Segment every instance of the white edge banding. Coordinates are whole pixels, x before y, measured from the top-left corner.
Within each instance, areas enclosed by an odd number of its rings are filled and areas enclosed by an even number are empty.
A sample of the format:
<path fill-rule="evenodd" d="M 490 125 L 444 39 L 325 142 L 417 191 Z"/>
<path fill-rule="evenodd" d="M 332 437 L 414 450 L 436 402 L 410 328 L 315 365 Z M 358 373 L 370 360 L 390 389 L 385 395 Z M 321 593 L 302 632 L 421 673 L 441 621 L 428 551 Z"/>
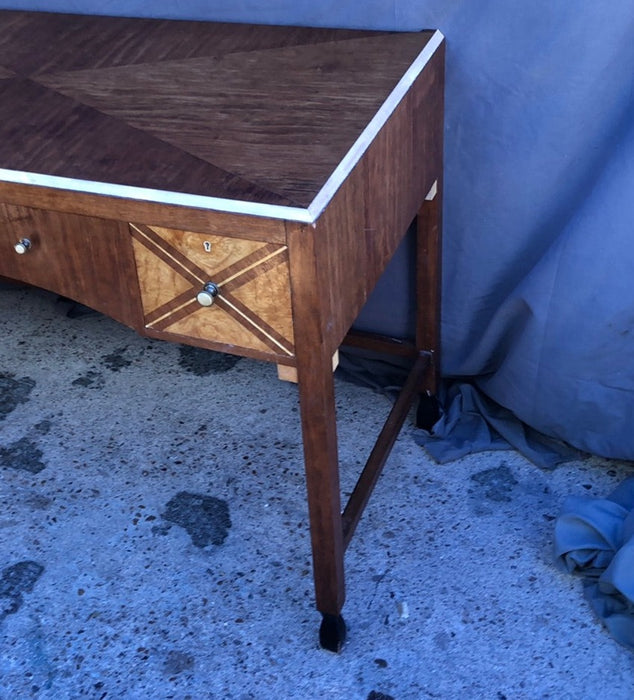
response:
<path fill-rule="evenodd" d="M 234 214 L 239 214 L 311 223 L 313 219 L 308 209 L 214 197 L 116 184 L 4 169 L 0 168 L 0 181 L 31 185 L 119 198 L 202 209 Z"/>
<path fill-rule="evenodd" d="M 425 67 L 445 37 L 437 29 L 421 52 L 416 58 L 312 201 L 308 208 L 294 207 L 192 194 L 117 184 L 0 168 L 0 181 L 37 186 L 96 195 L 194 208 L 233 214 L 238 214 L 314 224 L 334 194 L 338 190 Z"/>
<path fill-rule="evenodd" d="M 416 58 L 342 160 L 311 203 L 308 208 L 312 218 L 312 222 L 316 221 L 335 193 L 340 187 L 361 158 L 380 130 L 385 124 L 405 96 L 416 79 L 421 73 L 443 41 L 445 36 L 437 29 Z"/>

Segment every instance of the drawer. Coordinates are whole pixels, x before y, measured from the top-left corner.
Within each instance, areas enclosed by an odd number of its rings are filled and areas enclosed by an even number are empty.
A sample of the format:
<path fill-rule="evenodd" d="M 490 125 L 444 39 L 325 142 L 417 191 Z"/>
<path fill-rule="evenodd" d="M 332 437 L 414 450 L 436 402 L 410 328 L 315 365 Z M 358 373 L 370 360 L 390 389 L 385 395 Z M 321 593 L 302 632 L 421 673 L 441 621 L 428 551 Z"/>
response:
<path fill-rule="evenodd" d="M 21 206 L 0 204 L 0 275 L 49 290 L 82 303 L 132 327 L 140 326 L 140 312 L 133 254 L 126 225 L 116 221 Z M 15 245 L 22 240 L 28 241 L 28 249 L 22 255 L 16 252 Z"/>
<path fill-rule="evenodd" d="M 294 346 L 287 247 L 283 244 L 206 234 L 134 223 L 129 223 L 140 289 L 145 331 L 150 336 L 194 344 L 286 364 L 293 364 Z"/>

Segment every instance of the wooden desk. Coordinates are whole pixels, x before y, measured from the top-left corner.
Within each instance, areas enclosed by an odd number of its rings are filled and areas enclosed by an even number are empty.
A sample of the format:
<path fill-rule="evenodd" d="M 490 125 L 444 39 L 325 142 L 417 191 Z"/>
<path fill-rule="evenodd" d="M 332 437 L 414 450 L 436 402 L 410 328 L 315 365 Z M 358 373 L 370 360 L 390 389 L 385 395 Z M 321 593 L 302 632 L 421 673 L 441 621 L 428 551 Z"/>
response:
<path fill-rule="evenodd" d="M 148 336 L 276 362 L 282 377 L 298 380 L 317 606 L 323 616 L 319 639 L 324 647 L 338 651 L 344 638 L 344 551 L 415 396 L 435 394 L 438 366 L 444 43 L 439 32 L 397 33 L 97 17 L 0 11 L 0 275 L 57 292 L 92 307 Z M 343 341 L 413 356 L 413 369 L 342 515 L 332 369 L 334 356 Z M 353 322 L 414 218 L 418 220 L 418 326 L 415 344 L 399 343 L 348 334 Z"/>

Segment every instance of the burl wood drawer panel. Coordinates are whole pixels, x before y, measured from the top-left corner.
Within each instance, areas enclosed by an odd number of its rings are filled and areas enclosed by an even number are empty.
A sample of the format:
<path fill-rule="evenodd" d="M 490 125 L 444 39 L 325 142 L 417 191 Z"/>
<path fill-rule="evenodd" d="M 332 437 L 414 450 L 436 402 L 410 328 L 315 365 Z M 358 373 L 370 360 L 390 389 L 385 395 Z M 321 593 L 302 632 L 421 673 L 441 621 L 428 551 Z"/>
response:
<path fill-rule="evenodd" d="M 145 330 L 148 335 L 171 340 L 192 341 L 200 345 L 287 364 L 293 362 L 294 350 L 287 247 L 281 244 L 172 229 L 132 222 L 130 226 L 137 269 Z M 200 305 L 199 295 L 210 283 L 216 295 L 202 298 L 209 306 Z"/>
<path fill-rule="evenodd" d="M 0 275 L 52 291 L 93 308 L 133 328 L 139 326 L 140 314 L 133 256 L 126 225 L 116 221 L 14 205 L 0 204 Z M 22 240 L 27 241 L 26 252 L 17 254 L 15 246 Z"/>

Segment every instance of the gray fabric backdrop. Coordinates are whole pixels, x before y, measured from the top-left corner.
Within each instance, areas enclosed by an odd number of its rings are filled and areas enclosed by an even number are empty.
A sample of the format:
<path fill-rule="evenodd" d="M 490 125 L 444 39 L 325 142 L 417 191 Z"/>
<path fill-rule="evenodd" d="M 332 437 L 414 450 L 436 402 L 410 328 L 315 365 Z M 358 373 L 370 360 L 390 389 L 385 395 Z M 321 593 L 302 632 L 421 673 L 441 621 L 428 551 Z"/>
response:
<path fill-rule="evenodd" d="M 630 0 L 595 1 L 511 0 L 245 0 L 154 0 L 15 0 L 0 7 L 276 23 L 399 29 L 440 28 L 448 40 L 446 101 L 444 297 L 443 318 L 443 371 L 446 377 L 468 378 L 479 390 L 533 428 L 591 453 L 634 460 L 633 400 L 634 358 L 634 246 L 632 240 L 634 165 L 634 7 Z M 410 266 L 406 244 L 360 323 L 387 332 L 408 331 L 406 292 Z"/>

